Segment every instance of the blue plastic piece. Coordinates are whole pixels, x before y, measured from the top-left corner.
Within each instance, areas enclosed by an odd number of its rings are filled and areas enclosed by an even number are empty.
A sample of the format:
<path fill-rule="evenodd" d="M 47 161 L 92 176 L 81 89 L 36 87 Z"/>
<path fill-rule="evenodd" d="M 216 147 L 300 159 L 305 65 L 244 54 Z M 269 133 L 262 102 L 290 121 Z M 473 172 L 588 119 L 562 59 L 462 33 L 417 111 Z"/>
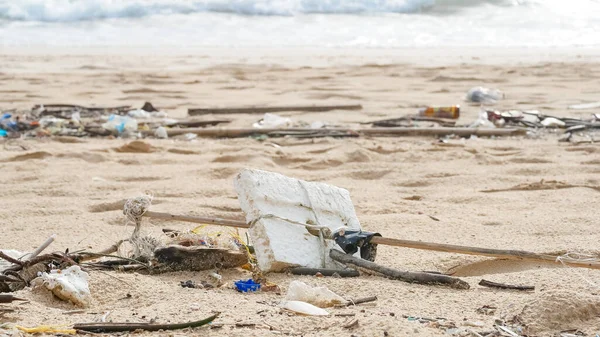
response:
<path fill-rule="evenodd" d="M 249 280 L 241 280 L 234 282 L 236 289 L 241 292 L 254 292 L 260 290 L 261 285 L 260 284 L 255 282 L 251 279 L 247 279 Z"/>
<path fill-rule="evenodd" d="M 5 130 L 1 129 L 0 130 L 0 137 L 7 137 L 8 135 L 8 134 Z"/>

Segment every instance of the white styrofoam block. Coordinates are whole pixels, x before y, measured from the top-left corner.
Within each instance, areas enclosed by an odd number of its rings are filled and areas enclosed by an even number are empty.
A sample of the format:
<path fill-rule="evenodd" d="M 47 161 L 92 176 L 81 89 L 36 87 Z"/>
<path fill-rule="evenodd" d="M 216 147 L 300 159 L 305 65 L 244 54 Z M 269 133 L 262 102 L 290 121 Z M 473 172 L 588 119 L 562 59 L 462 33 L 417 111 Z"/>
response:
<path fill-rule="evenodd" d="M 234 183 L 242 209 L 245 213 L 247 222 L 255 224 L 248 230 L 252 239 L 259 266 L 263 272 L 279 271 L 296 266 L 317 268 L 322 267 L 322 259 L 325 258 L 325 267 L 332 268 L 338 267 L 329 259 L 328 252 L 336 245 L 332 240 L 326 240 L 324 248 L 317 236 L 310 234 L 305 227 L 294 222 L 305 224 L 326 226 L 333 231 L 345 226 L 348 230 L 360 230 L 360 225 L 347 190 L 322 183 L 307 182 L 287 177 L 277 173 L 246 169 L 237 176 Z"/>

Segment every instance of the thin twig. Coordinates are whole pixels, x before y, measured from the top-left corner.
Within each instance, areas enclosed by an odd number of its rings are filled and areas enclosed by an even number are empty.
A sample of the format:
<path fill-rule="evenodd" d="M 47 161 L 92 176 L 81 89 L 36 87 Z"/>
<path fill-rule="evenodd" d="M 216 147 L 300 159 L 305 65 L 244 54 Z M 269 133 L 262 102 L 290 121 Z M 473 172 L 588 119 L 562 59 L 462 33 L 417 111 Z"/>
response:
<path fill-rule="evenodd" d="M 0 252 L 0 258 L 12 263 L 15 264 L 22 266 L 24 265 L 24 262 L 18 259 L 12 257 L 8 255 L 1 251 Z"/>
<path fill-rule="evenodd" d="M 72 327 L 77 330 L 96 332 L 120 332 L 140 330 L 150 331 L 167 330 L 173 330 L 199 327 L 207 324 L 216 319 L 220 315 L 218 313 L 203 320 L 183 323 L 167 324 L 130 323 L 78 323 Z"/>
<path fill-rule="evenodd" d="M 497 288 L 504 289 L 517 290 L 526 291 L 530 291 L 535 290 L 535 286 L 528 286 L 512 285 L 499 283 L 490 281 L 483 279 L 479 282 L 479 285 L 487 287 Z"/>

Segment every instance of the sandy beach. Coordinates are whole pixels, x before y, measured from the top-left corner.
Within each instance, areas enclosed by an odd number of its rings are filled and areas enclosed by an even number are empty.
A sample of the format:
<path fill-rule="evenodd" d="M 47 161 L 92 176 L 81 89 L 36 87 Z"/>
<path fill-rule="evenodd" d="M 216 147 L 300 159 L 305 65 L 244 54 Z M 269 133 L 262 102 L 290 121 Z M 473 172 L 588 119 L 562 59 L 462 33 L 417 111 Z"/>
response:
<path fill-rule="evenodd" d="M 150 191 L 155 196 L 154 211 L 243 219 L 232 181 L 242 168 L 258 168 L 305 180 L 322 182 L 349 189 L 362 228 L 395 238 L 552 254 L 579 253 L 597 256 L 597 204 L 600 187 L 600 147 L 596 143 L 576 144 L 558 142 L 561 131 L 502 138 L 449 139 L 445 143 L 431 137 L 364 137 L 353 139 L 194 139 L 143 140 L 155 147 L 151 153 L 122 153 L 115 150 L 132 139 L 56 138 L 8 140 L 0 147 L 1 221 L 0 248 L 31 251 L 52 234 L 58 235 L 50 250 L 100 250 L 132 233 L 121 211 L 108 204 Z M 175 118 L 184 118 L 189 107 L 221 107 L 247 105 L 363 104 L 363 110 L 280 114 L 296 121 L 320 121 L 356 128 L 363 122 L 415 113 L 420 106 L 461 104 L 460 124 L 469 124 L 478 118 L 479 106 L 468 104 L 462 99 L 469 88 L 479 85 L 503 90 L 507 97 L 494 106 L 498 109 L 536 109 L 553 116 L 587 117 L 598 110 L 567 110 L 568 105 L 600 100 L 600 51 L 591 49 L 550 50 L 483 50 L 455 48 L 445 53 L 434 49 L 311 52 L 306 50 L 132 50 L 128 52 L 87 49 L 66 51 L 18 49 L 0 51 L 0 110 L 29 109 L 35 104 L 65 103 L 92 106 L 130 105 L 139 108 L 146 100 Z M 70 315 L 62 313 L 76 308 L 39 290 L 24 289 L 15 294 L 30 301 L 14 307 L 18 310 L 0 316 L 0 321 L 27 326 L 68 324 L 93 321 L 109 310 L 108 322 L 173 322 L 201 319 L 218 310 L 220 329 L 202 328 L 155 335 L 259 336 L 291 335 L 306 336 L 447 336 L 446 329 L 411 318 L 444 318 L 458 327 L 456 334 L 492 332 L 496 318 L 524 327 L 520 334 L 531 336 L 552 336 L 571 328 L 593 336 L 600 331 L 600 271 L 568 268 L 558 264 L 538 264 L 380 246 L 376 262 L 401 270 L 442 272 L 461 277 L 471 285 L 469 291 L 411 284 L 370 276 L 348 279 L 270 274 L 268 279 L 283 288 L 282 296 L 271 293 L 241 294 L 232 289 L 232 282 L 252 276 L 242 269 L 223 270 L 224 287 L 216 289 L 184 289 L 178 282 L 209 280 L 208 272 L 178 272 L 155 275 L 91 271 L 90 287 L 94 302 L 84 312 Z M 346 298 L 379 297 L 375 303 L 332 310 L 329 317 L 304 317 L 281 312 L 277 306 L 292 279 L 327 287 Z M 145 219 L 144 232 L 164 239 L 161 229 L 191 230 L 194 225 Z M 482 278 L 496 282 L 535 286 L 535 291 L 524 292 L 484 288 L 477 285 Z M 232 122 L 225 127 L 250 127 L 261 115 L 225 115 Z M 344 329 L 348 319 L 335 314 L 354 313 L 359 325 Z M 485 306 L 497 308 L 488 314 L 479 309 Z M 254 327 L 236 327 L 236 323 L 254 323 Z M 205 115 L 206 120 L 225 116 Z"/>

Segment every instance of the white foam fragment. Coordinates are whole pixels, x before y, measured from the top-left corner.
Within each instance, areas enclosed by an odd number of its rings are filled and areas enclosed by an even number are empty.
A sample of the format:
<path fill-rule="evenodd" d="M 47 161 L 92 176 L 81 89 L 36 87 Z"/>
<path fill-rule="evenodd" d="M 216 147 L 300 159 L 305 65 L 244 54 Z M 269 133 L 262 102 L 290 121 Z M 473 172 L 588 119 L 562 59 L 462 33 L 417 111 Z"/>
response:
<path fill-rule="evenodd" d="M 298 314 L 312 316 L 326 316 L 330 314 L 325 310 L 308 303 L 300 301 L 284 301 L 279 305 L 284 309 Z"/>
<path fill-rule="evenodd" d="M 79 266 L 72 266 L 62 270 L 53 270 L 49 273 L 42 273 L 35 283 L 41 282 L 44 287 L 51 291 L 54 295 L 63 300 L 72 302 L 73 304 L 84 307 L 88 306 L 91 300 L 91 295 L 88 284 L 89 276 L 86 272 L 82 271 Z"/>
<path fill-rule="evenodd" d="M 297 266 L 317 268 L 321 267 L 334 268 L 339 268 L 328 256 L 328 251 L 336 246 L 332 240 L 325 240 L 324 245 L 317 236 L 311 234 L 302 224 L 325 226 L 334 231 L 344 227 L 348 230 L 361 230 L 348 190 L 322 183 L 308 182 L 265 171 L 246 169 L 237 176 L 234 182 L 240 205 L 246 216 L 246 221 L 253 224 L 249 230 L 260 269 L 264 272 L 282 270 Z"/>

